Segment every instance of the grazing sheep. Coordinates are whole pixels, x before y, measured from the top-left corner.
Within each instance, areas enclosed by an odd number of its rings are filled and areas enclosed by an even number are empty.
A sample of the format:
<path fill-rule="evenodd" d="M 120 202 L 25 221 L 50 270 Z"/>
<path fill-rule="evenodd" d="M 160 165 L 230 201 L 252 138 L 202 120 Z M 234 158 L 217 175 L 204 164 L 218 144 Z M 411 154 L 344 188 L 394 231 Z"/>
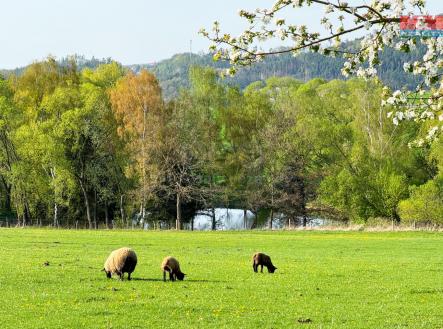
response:
<path fill-rule="evenodd" d="M 105 271 L 108 278 L 111 278 L 112 274 L 116 274 L 119 275 L 120 279 L 123 280 L 123 276 L 125 272 L 128 273 L 128 280 L 131 280 L 131 274 L 134 270 L 136 266 L 137 262 L 137 258 L 136 254 L 132 249 L 125 247 L 118 249 L 111 252 L 104 265 L 103 271 Z"/>
<path fill-rule="evenodd" d="M 253 266 L 254 272 L 257 272 L 259 264 L 261 267 L 261 273 L 263 273 L 263 266 L 267 267 L 269 273 L 274 273 L 277 268 L 272 264 L 271 259 L 268 255 L 258 252 L 253 255 Z"/>
<path fill-rule="evenodd" d="M 163 280 L 166 281 L 166 272 L 169 272 L 169 277 L 171 281 L 175 281 L 175 279 L 182 280 L 184 279 L 185 274 L 181 272 L 179 262 L 174 258 L 170 256 L 167 256 L 163 261 L 161 265 L 161 268 L 163 272 Z"/>

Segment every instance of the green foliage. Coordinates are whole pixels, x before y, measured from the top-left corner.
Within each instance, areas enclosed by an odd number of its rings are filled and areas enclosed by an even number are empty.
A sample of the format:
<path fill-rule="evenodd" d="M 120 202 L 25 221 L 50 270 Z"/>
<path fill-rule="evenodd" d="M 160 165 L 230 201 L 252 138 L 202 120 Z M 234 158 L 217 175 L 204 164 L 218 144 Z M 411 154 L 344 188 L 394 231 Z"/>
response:
<path fill-rule="evenodd" d="M 353 173 L 348 170 L 344 169 L 335 176 L 329 176 L 321 182 L 319 191 L 320 199 L 322 202 L 332 205 L 345 214 L 351 219 L 355 221 L 364 221 L 371 217 L 385 217 L 397 219 L 397 206 L 400 200 L 404 199 L 407 195 L 407 186 L 405 176 L 397 174 L 389 168 L 383 168 L 378 171 L 369 172 L 363 175 Z"/>
<path fill-rule="evenodd" d="M 295 57 L 290 54 L 266 57 L 263 61 L 238 70 L 235 76 L 226 78 L 224 82 L 229 85 L 238 86 L 242 89 L 257 81 L 264 81 L 273 77 L 291 77 L 305 82 L 318 77 L 328 80 L 343 79 L 341 71 L 343 64 L 343 60 L 339 58 L 333 58 L 310 52 L 302 53 Z M 229 63 L 220 61 L 213 61 L 212 54 L 203 55 L 184 53 L 151 65 L 134 65 L 130 68 L 138 71 L 142 68 L 147 68 L 155 74 L 160 82 L 166 98 L 171 99 L 179 95 L 179 90 L 190 86 L 188 75 L 190 68 L 195 65 L 214 68 L 218 70 L 229 68 Z M 400 52 L 388 47 L 380 56 L 381 64 L 379 71 L 381 81 L 393 89 L 410 88 L 415 88 L 419 79 L 411 74 L 407 74 L 399 63 L 412 62 L 422 57 L 424 53 L 424 47 L 419 46 L 417 50 L 408 53 Z M 351 48 L 355 47 L 352 43 L 358 43 L 359 39 L 351 42 L 345 46 Z"/>
<path fill-rule="evenodd" d="M 418 187 L 411 187 L 411 195 L 409 199 L 400 202 L 399 207 L 400 217 L 406 222 L 428 223 L 443 225 L 443 177 L 438 177 Z"/>
<path fill-rule="evenodd" d="M 310 52 L 311 53 L 302 53 L 295 57 L 290 54 L 285 54 L 277 56 L 266 57 L 264 61 L 239 70 L 234 77 L 228 77 L 223 81 L 227 84 L 244 88 L 257 81 L 264 81 L 273 77 L 291 77 L 305 82 L 318 77 L 328 80 L 343 79 L 341 72 L 343 65 L 343 60 L 339 58 L 333 58 Z M 173 99 L 180 95 L 180 89 L 188 89 L 191 85 L 189 74 L 193 66 L 209 67 L 219 70 L 228 68 L 230 63 L 219 61 L 213 61 L 213 54 L 198 54 L 182 53 L 153 64 L 140 64 L 130 65 L 125 68 L 139 73 L 142 69 L 147 69 L 153 72 L 159 80 L 166 99 Z M 422 57 L 425 51 L 423 46 L 418 45 L 418 49 L 408 53 L 400 52 L 390 48 L 385 49 L 380 58 L 382 63 L 379 69 L 381 81 L 393 89 L 414 88 L 420 79 L 403 71 L 402 63 L 412 62 Z M 83 56 L 75 55 L 62 58 L 59 62 L 61 67 L 67 67 L 74 62 L 79 70 L 86 69 L 93 70 L 104 64 L 112 64 L 111 58 L 99 59 L 93 58 L 87 59 Z M 19 68 L 14 70 L 0 70 L 0 73 L 7 77 L 11 75 L 21 75 L 26 68 Z M 345 47 L 355 48 L 359 40 L 346 43 Z"/>
<path fill-rule="evenodd" d="M 443 140 L 436 140 L 432 145 L 429 157 L 432 162 L 437 168 L 437 173 L 435 177 L 424 184 L 419 186 L 411 186 L 410 198 L 399 203 L 400 218 L 406 222 L 411 222 L 442 225 L 443 221 Z"/>
<path fill-rule="evenodd" d="M 107 91 L 123 74 L 121 67 L 114 63 L 99 68 L 96 72 L 85 71 L 83 83 L 74 63 L 65 67 L 59 65 L 51 57 L 47 61 L 33 64 L 19 77 L 11 77 L 9 81 L 12 90 L 13 106 L 9 108 L 9 112 L 15 112 L 15 117 L 9 118 L 7 125 L 13 127 L 8 135 L 12 150 L 5 150 L 11 159 L 5 159 L 9 164 L 5 169 L 4 191 L 10 190 L 11 199 L 19 219 L 24 223 L 34 221 L 48 223 L 51 216 L 54 225 L 58 225 L 60 220 L 60 212 L 64 212 L 64 222 L 78 220 L 79 212 L 72 209 L 79 206 L 80 196 L 79 192 L 84 188 L 83 198 L 89 198 L 92 193 L 96 193 L 94 208 L 100 202 L 112 203 L 110 195 L 118 189 L 114 186 L 119 182 L 124 182 L 124 174 L 116 175 L 112 172 L 122 172 L 119 153 L 124 147 L 118 139 L 115 121 L 108 99 Z M 14 158 L 10 157 L 13 149 Z"/>
<path fill-rule="evenodd" d="M 210 211 L 217 207 L 234 207 L 251 210 L 255 216 L 254 227 L 270 224 L 277 217 L 287 221 L 303 223 L 306 216 L 319 216 L 361 222 L 380 217 L 399 221 L 398 205 L 405 198 L 414 203 L 421 195 L 415 190 L 425 189 L 430 200 L 439 200 L 437 176 L 442 169 L 442 142 L 436 141 L 430 149 L 412 149 L 407 146 L 425 127 L 417 121 L 395 127 L 387 116 L 390 109 L 379 105 L 383 86 L 379 81 L 313 79 L 305 83 L 290 77 L 274 77 L 253 83 L 242 90 L 220 81 L 216 71 L 208 67 L 189 67 L 189 85 L 184 86 L 173 102 L 164 102 L 158 80 L 146 70 L 137 75 L 114 62 L 79 72 L 75 59 L 60 65 L 53 57 L 30 66 L 19 76 L 10 76 L 8 80 L 0 80 L 0 209 L 7 213 L 14 211 L 20 224 L 38 223 L 71 225 L 76 222 L 93 226 L 118 220 L 121 225 L 130 225 L 131 218 L 168 227 L 174 221 L 189 223 L 198 211 Z M 427 221 L 438 222 L 438 217 L 434 216 Z M 186 59 L 177 57 L 177 66 Z M 215 217 L 211 228 L 216 228 Z"/>
<path fill-rule="evenodd" d="M 316 183 L 313 188 L 317 198 L 312 200 L 319 206 L 331 206 L 353 221 L 364 221 L 370 217 L 388 217 L 398 219 L 396 208 L 399 201 L 407 196 L 407 186 L 419 176 L 420 171 L 408 177 L 404 173 L 410 173 L 415 167 L 417 155 L 405 146 L 403 135 L 414 127 L 395 128 L 387 117 L 385 110 L 380 108 L 379 102 L 381 93 L 381 86 L 376 82 L 367 82 L 356 80 L 327 82 L 316 79 L 297 88 L 292 107 L 298 119 L 295 125 L 296 138 L 305 141 L 305 156 L 308 173 L 315 177 Z"/>

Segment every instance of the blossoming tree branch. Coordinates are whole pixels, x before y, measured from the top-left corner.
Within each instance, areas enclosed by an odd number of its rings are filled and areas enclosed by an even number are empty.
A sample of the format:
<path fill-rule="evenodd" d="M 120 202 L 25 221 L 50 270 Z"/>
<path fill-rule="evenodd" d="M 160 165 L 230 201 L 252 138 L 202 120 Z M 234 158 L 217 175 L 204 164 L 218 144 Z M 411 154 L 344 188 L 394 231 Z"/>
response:
<path fill-rule="evenodd" d="M 379 57 L 381 52 L 388 46 L 407 53 L 417 47 L 417 43 L 421 42 L 427 50 L 422 59 L 403 64 L 404 70 L 420 77 L 420 81 L 414 90 L 400 90 L 392 91 L 385 87 L 385 98 L 382 102 L 382 106 L 391 106 L 394 110 L 388 113 L 396 125 L 403 120 L 430 121 L 427 137 L 416 142 L 422 146 L 426 141 L 435 139 L 443 130 L 443 89 L 442 70 L 443 36 L 425 36 L 405 35 L 400 28 L 401 17 L 419 15 L 416 25 L 417 30 L 425 28 L 424 15 L 428 15 L 424 0 L 372 0 L 369 5 L 364 1 L 353 1 L 353 6 L 346 1 L 310 0 L 277 0 L 271 8 L 252 11 L 240 10 L 239 14 L 250 26 L 237 36 L 222 32 L 220 22 L 214 22 L 211 33 L 203 29 L 199 32 L 213 42 L 209 49 L 214 53 L 214 60 L 225 59 L 232 64 L 227 73 L 235 74 L 239 67 L 251 65 L 262 60 L 267 56 L 290 53 L 295 56 L 302 51 L 310 51 L 333 57 L 343 57 L 345 61 L 342 71 L 344 76 L 354 75 L 367 79 L 376 77 L 378 68 L 381 63 Z M 298 25 L 286 19 L 288 10 L 301 10 L 302 7 L 322 7 L 324 14 L 319 17 L 323 31 L 310 31 L 306 25 Z M 357 47 L 350 47 L 343 43 L 343 37 L 355 35 L 362 36 L 360 30 L 365 32 Z M 262 47 L 265 42 L 279 38 L 285 46 L 284 48 L 266 50 Z"/>

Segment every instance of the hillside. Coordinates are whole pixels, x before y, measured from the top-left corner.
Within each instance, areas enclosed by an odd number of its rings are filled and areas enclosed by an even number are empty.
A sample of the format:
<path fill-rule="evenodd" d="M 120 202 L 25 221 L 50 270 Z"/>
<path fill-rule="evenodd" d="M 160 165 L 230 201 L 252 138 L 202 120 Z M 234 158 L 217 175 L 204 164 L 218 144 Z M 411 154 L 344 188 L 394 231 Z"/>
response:
<path fill-rule="evenodd" d="M 319 77 L 327 80 L 338 79 L 344 79 L 341 70 L 343 63 L 342 59 L 328 57 L 315 53 L 303 53 L 296 57 L 287 54 L 269 57 L 262 62 L 241 70 L 233 77 L 225 79 L 226 83 L 237 85 L 243 88 L 255 81 L 264 80 L 273 76 L 290 76 L 303 81 Z M 213 62 L 211 54 L 196 54 L 182 53 L 148 67 L 143 65 L 135 65 L 131 67 L 135 72 L 145 67 L 153 71 L 161 83 L 166 98 L 175 96 L 179 89 L 189 86 L 188 77 L 189 67 L 193 65 L 204 66 L 209 66 L 217 68 L 228 68 L 228 62 Z M 412 61 L 423 55 L 423 48 L 409 54 L 401 53 L 392 49 L 387 49 L 381 56 L 382 65 L 379 70 L 381 80 L 387 85 L 394 89 L 399 89 L 403 87 L 414 88 L 417 82 L 415 77 L 403 71 L 403 62 Z"/>
<path fill-rule="evenodd" d="M 241 70 L 234 77 L 226 78 L 224 82 L 244 88 L 252 82 L 266 79 L 272 76 L 290 76 L 300 80 L 305 81 L 318 77 L 328 80 L 337 79 L 344 79 L 340 71 L 344 60 L 328 57 L 314 53 L 303 53 L 295 57 L 287 54 L 269 57 L 262 62 Z M 138 73 L 143 67 L 155 73 L 161 84 L 165 98 L 170 99 L 175 97 L 181 88 L 185 88 L 189 86 L 188 76 L 189 68 L 194 65 L 201 66 L 208 66 L 220 69 L 230 66 L 227 62 L 213 62 L 211 54 L 199 54 L 181 53 L 154 64 L 135 64 L 126 67 Z M 408 61 L 413 61 L 422 55 L 424 50 L 421 48 L 408 54 L 402 53 L 388 48 L 381 56 L 382 65 L 379 71 L 379 76 L 384 83 L 394 89 L 399 89 L 403 87 L 414 88 L 417 82 L 415 77 L 403 71 L 403 62 Z M 80 69 L 87 68 L 95 68 L 101 64 L 110 62 L 111 58 L 103 59 L 87 59 L 83 56 L 74 55 Z M 10 74 L 20 74 L 25 68 L 21 67 L 14 70 L 0 70 L 0 74 L 6 76 Z M 67 63 L 67 58 L 61 58 L 60 63 Z"/>

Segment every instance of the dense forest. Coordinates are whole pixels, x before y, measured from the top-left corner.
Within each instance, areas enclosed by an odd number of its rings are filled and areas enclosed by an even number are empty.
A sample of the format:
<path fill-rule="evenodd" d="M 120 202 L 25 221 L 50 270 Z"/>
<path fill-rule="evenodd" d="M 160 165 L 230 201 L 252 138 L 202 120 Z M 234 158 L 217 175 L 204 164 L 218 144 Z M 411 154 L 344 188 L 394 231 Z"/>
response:
<path fill-rule="evenodd" d="M 0 204 L 2 225 L 42 225 L 91 227 L 105 226 L 123 227 L 136 220 L 154 227 L 191 227 L 195 213 L 206 212 L 216 229 L 215 207 L 229 207 L 250 210 L 255 216 L 254 227 L 273 224 L 274 219 L 290 225 L 302 225 L 312 216 L 357 223 L 385 221 L 434 224 L 443 224 L 443 140 L 418 149 L 407 145 L 426 133 L 428 123 L 406 122 L 396 127 L 388 117 L 389 108 L 380 106 L 384 86 L 378 81 L 313 79 L 305 82 L 289 77 L 275 77 L 254 82 L 242 88 L 221 82 L 215 69 L 194 66 L 189 71 L 189 82 L 172 101 L 165 100 L 159 81 L 152 72 L 142 69 L 136 73 L 112 61 L 94 68 L 78 67 L 76 59 L 61 63 L 50 58 L 34 63 L 21 72 L 0 80 Z"/>
<path fill-rule="evenodd" d="M 326 56 L 316 53 L 306 52 L 294 57 L 288 53 L 278 56 L 267 57 L 264 61 L 242 69 L 234 76 L 225 78 L 222 82 L 233 86 L 238 86 L 243 89 L 254 81 L 263 81 L 274 76 L 291 77 L 306 82 L 315 78 L 322 78 L 327 80 L 344 79 L 341 70 L 343 66 L 343 59 Z M 181 88 L 190 88 L 189 71 L 192 66 L 211 67 L 218 70 L 229 68 L 229 63 L 221 61 L 215 62 L 210 54 L 183 53 L 153 64 L 138 64 L 125 66 L 136 73 L 144 69 L 151 71 L 159 80 L 164 98 L 168 100 L 178 96 Z M 408 53 L 398 52 L 388 47 L 381 55 L 382 64 L 379 71 L 380 78 L 383 83 L 395 90 L 405 88 L 413 88 L 417 85 L 418 77 L 406 73 L 403 69 L 403 63 L 413 61 L 423 56 L 425 50 L 422 45 Z M 76 55 L 59 60 L 60 65 L 65 66 L 74 58 L 79 69 L 89 68 L 94 69 L 100 65 L 112 62 L 111 58 L 101 59 L 93 58 L 87 59 L 83 56 Z M 23 67 L 13 70 L 0 70 L 0 74 L 7 76 L 11 74 L 20 75 L 27 67 Z M 349 48 L 356 47 L 355 41 L 344 44 Z"/>
<path fill-rule="evenodd" d="M 239 70 L 235 76 L 224 79 L 225 83 L 243 88 L 255 81 L 262 81 L 275 76 L 285 77 L 289 76 L 305 82 L 315 78 L 322 78 L 327 80 L 344 79 L 341 71 L 344 61 L 339 58 L 333 58 L 316 53 L 306 52 L 300 54 L 295 57 L 290 54 L 266 57 L 263 61 Z M 229 67 L 229 63 L 221 61 L 214 62 L 210 54 L 195 54 L 185 53 L 176 55 L 169 59 L 150 65 L 132 65 L 128 67 L 136 72 L 144 68 L 153 72 L 159 80 L 165 97 L 169 99 L 178 96 L 180 88 L 189 88 L 190 84 L 189 78 L 189 69 L 194 65 L 221 69 Z M 425 50 L 423 46 L 419 46 L 408 54 L 388 48 L 382 53 L 380 59 L 382 64 L 379 70 L 380 79 L 386 85 L 395 90 L 405 88 L 415 88 L 418 78 L 410 74 L 405 73 L 403 69 L 403 63 L 413 61 L 423 56 Z M 346 48 L 355 48 L 357 41 L 344 44 Z"/>

